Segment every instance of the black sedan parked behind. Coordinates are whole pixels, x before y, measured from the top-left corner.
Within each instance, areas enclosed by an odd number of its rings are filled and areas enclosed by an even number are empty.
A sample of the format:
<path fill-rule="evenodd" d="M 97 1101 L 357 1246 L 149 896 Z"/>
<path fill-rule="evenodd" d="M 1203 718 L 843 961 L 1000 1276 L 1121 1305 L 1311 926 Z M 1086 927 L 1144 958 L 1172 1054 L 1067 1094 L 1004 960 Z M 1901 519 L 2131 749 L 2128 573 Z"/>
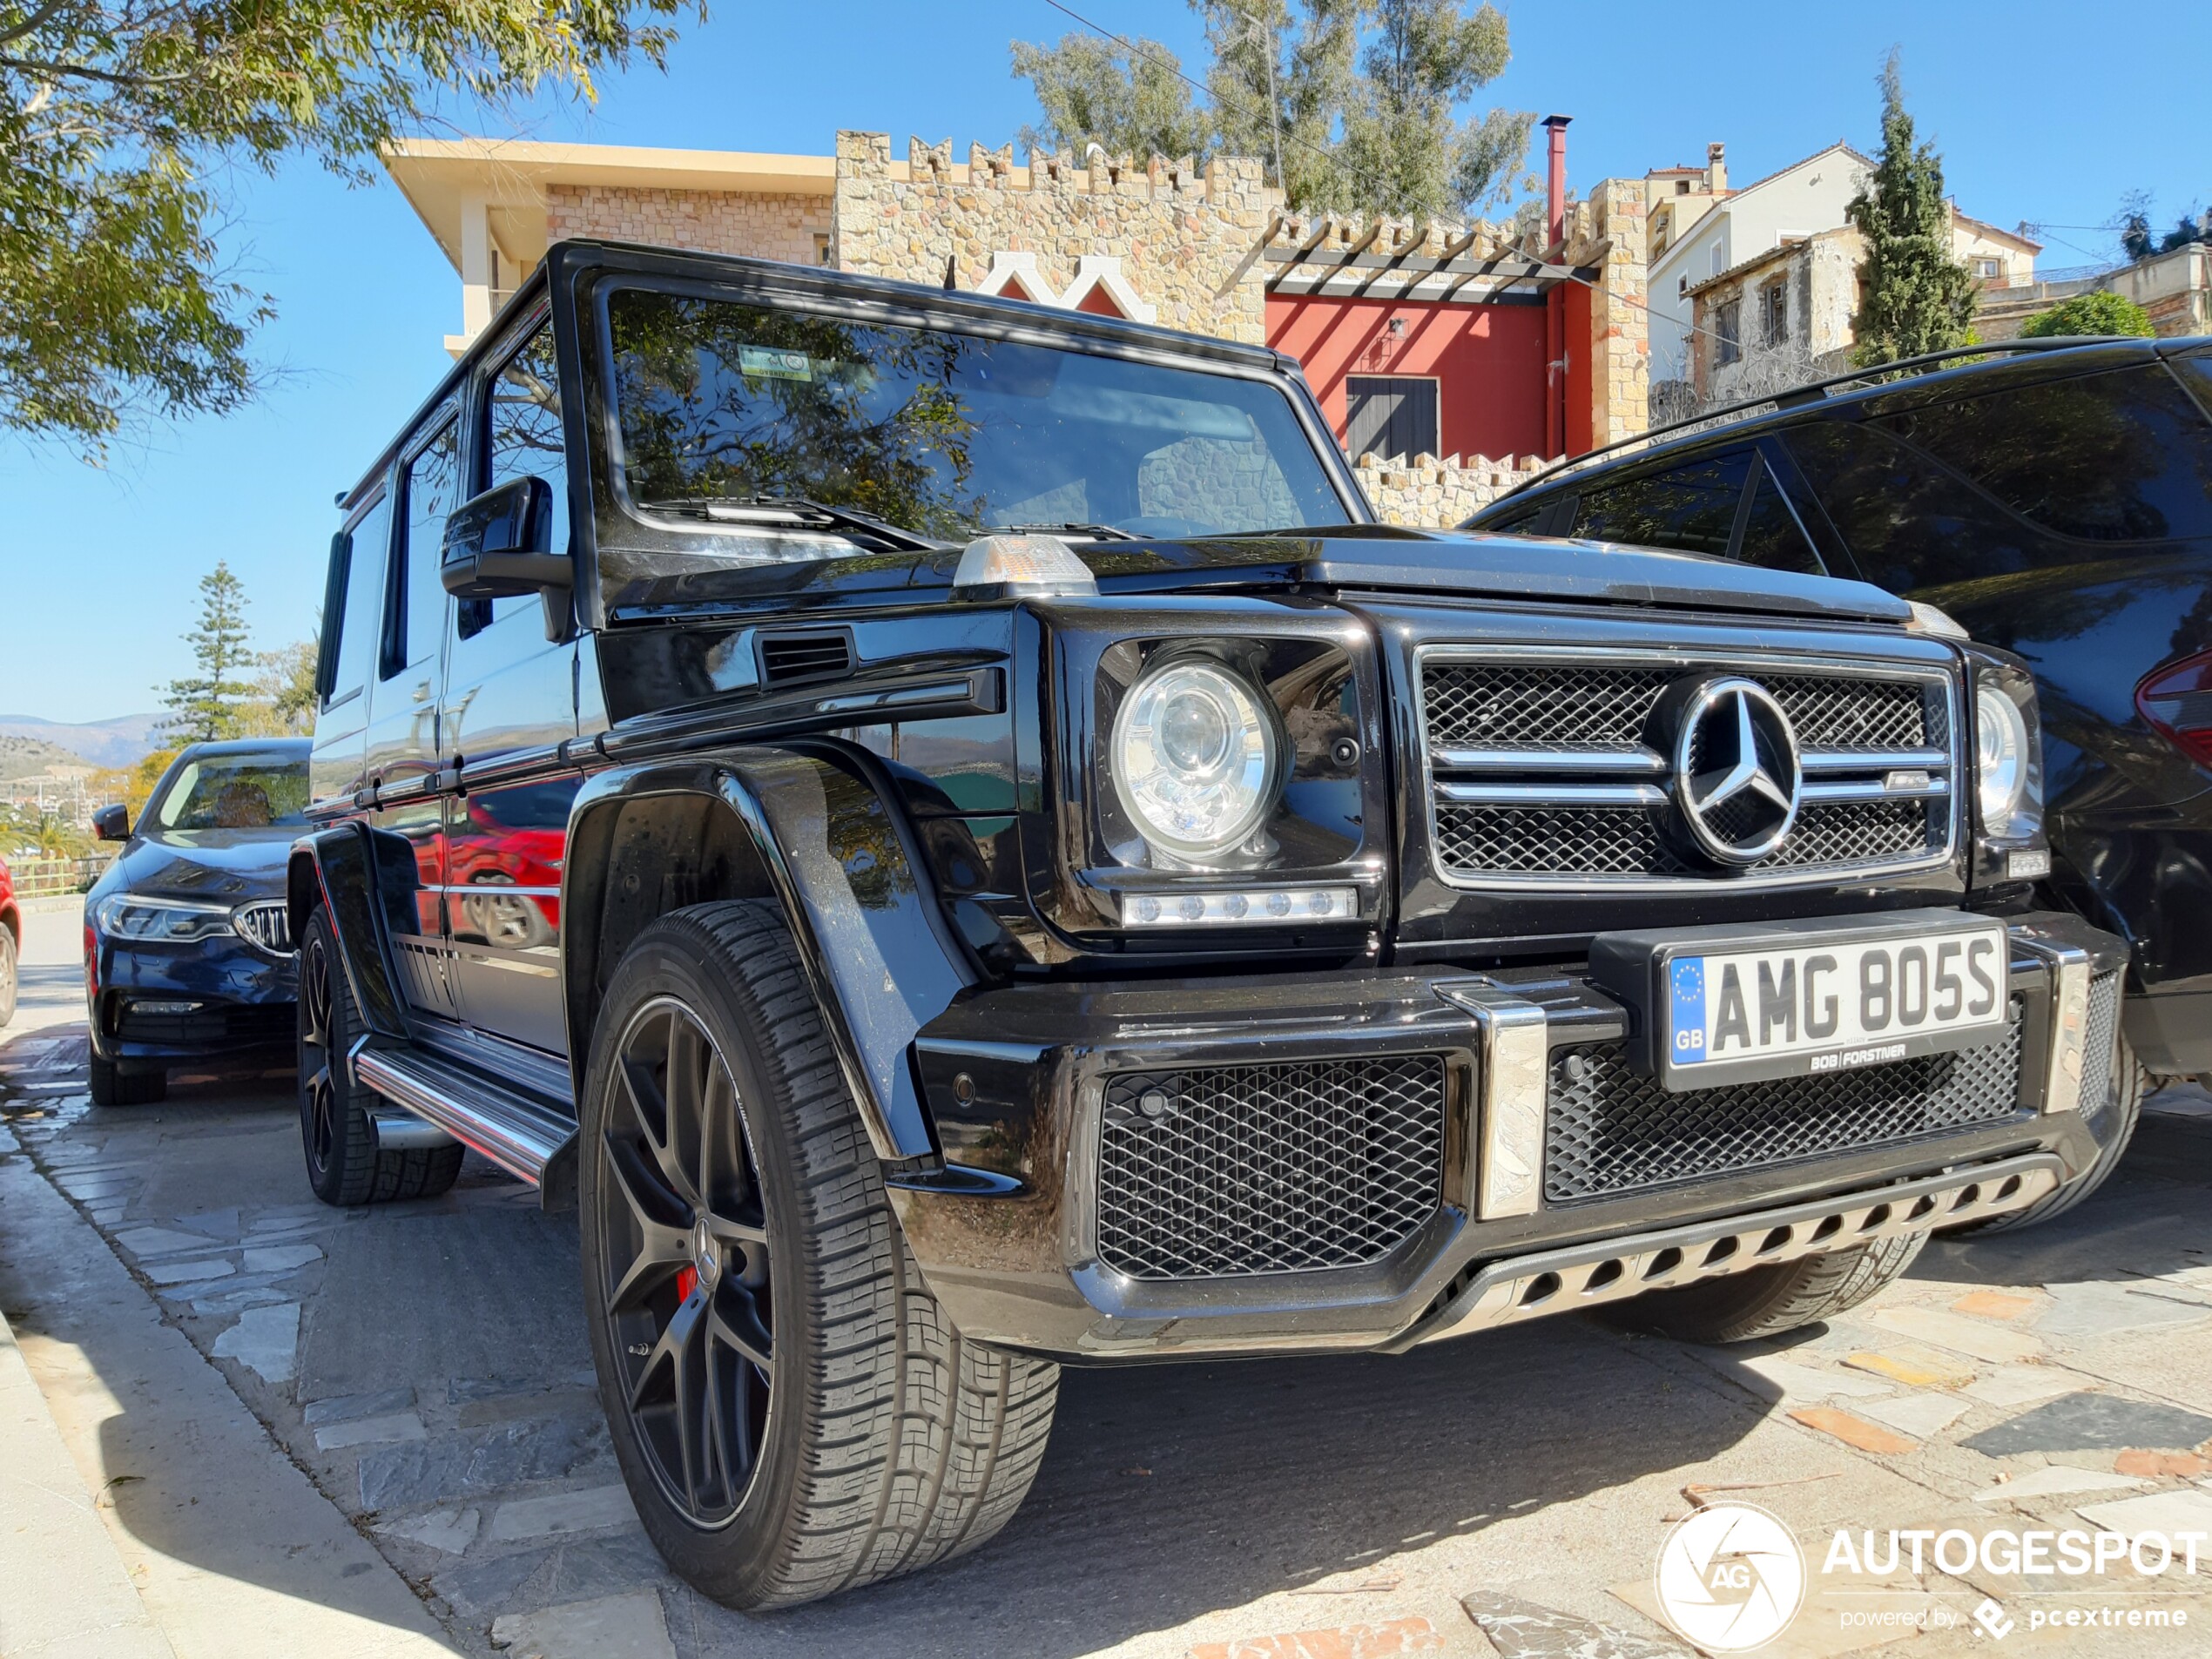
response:
<path fill-rule="evenodd" d="M 2133 948 L 2124 1036 L 2152 1074 L 2212 1075 L 2212 341 L 2020 341 L 1993 352 L 1953 353 L 1793 390 L 1770 401 L 1602 451 L 1503 498 L 1467 523 L 1470 528 L 1602 540 L 1719 555 L 1776 568 L 1854 577 L 1944 610 L 1979 641 L 2018 653 L 2033 668 L 2043 716 L 2040 758 L 2025 736 L 2016 756 L 1982 755 L 1983 778 L 2015 765 L 2047 795 L 2053 863 L 2041 895 L 2126 938 Z M 2053 1214 L 2094 1190 L 2117 1161 L 2133 1124 L 2124 1122 L 2095 1168 L 2017 1220 Z M 2133 1116 L 2142 1080 L 2124 1048 L 2107 1109 Z"/>
<path fill-rule="evenodd" d="M 84 921 L 92 1099 L 102 1105 L 145 1103 L 165 1096 L 168 1069 L 178 1062 L 290 1054 L 294 1035 L 296 976 L 286 908 L 286 871 L 290 846 L 306 826 L 308 745 L 305 740 L 255 739 L 194 745 L 182 751 L 157 785 L 134 831 L 121 806 L 105 808 L 95 821 L 102 840 L 127 840 L 128 846 L 87 896 Z"/>

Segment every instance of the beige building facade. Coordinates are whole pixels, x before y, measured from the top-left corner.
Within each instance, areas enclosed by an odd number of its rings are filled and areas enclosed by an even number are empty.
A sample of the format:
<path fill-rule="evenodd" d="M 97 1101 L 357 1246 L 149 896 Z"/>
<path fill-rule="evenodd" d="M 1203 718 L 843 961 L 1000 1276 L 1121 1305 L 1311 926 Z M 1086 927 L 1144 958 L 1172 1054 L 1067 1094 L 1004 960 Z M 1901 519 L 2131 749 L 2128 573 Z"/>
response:
<path fill-rule="evenodd" d="M 1855 227 L 1846 225 L 1792 236 L 1689 289 L 1691 312 L 1689 380 L 1703 407 L 1762 397 L 1848 369 L 1858 303 L 1865 240 Z M 1976 274 L 1986 308 L 2018 288 L 2032 286 L 2039 243 L 1960 212 L 1952 209 L 1952 255 Z"/>

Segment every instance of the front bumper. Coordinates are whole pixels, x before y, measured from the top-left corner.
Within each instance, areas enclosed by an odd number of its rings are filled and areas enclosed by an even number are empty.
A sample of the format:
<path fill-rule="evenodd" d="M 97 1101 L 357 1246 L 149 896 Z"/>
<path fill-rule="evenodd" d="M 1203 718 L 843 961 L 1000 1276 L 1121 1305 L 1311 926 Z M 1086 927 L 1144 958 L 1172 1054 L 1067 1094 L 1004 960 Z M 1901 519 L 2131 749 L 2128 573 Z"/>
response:
<path fill-rule="evenodd" d="M 1617 1065 L 1632 1016 L 1575 968 L 1477 974 L 1447 968 L 1105 985 L 1035 985 L 993 988 L 960 1002 L 921 1033 L 914 1058 L 940 1135 L 947 1171 L 893 1180 L 894 1201 L 923 1273 L 959 1329 L 978 1340 L 1066 1359 L 1105 1360 L 1390 1348 L 1905 1231 L 1924 1231 L 2020 1209 L 2093 1163 L 2115 1115 L 2075 1109 L 2060 1078 L 2087 1050 L 2054 1042 L 2060 1026 L 2086 1031 L 2093 1094 L 2109 1062 L 2125 947 L 2067 914 L 2011 919 L 2013 1024 L 2003 1047 L 1931 1060 L 1946 1087 L 1912 1094 L 1903 1062 L 1805 1087 L 1750 1084 L 1653 1099 Z M 1272 1143 L 1243 1138 L 1193 1144 L 1146 1191 L 1118 1150 L 1156 1104 L 1163 1121 L 1227 1076 L 1264 1067 L 1271 1099 L 1336 1089 L 1369 1157 L 1346 1159 L 1341 1140 L 1310 1132 Z M 1533 1194 L 1501 1202 L 1499 1090 L 1514 1063 L 1544 1067 Z M 1624 1189 L 1588 1180 L 1593 1133 L 1607 1146 L 1635 1140 L 1642 1178 Z M 1541 1008 L 1534 1052 L 1501 1048 L 1485 1003 Z M 1416 1166 L 1427 1173 L 1420 1206 L 1388 1179 Z M 1217 1213 L 1242 1258 L 1191 1219 Z M 1615 1118 L 1588 1116 L 1598 1078 Z M 2053 1012 L 2062 988 L 2076 997 L 2071 1014 Z"/>
<path fill-rule="evenodd" d="M 295 1038 L 296 967 L 293 956 L 271 954 L 236 937 L 174 944 L 118 940 L 96 931 L 87 943 L 93 955 L 88 988 L 91 1044 L 100 1059 L 126 1066 L 277 1052 L 291 1049 Z"/>

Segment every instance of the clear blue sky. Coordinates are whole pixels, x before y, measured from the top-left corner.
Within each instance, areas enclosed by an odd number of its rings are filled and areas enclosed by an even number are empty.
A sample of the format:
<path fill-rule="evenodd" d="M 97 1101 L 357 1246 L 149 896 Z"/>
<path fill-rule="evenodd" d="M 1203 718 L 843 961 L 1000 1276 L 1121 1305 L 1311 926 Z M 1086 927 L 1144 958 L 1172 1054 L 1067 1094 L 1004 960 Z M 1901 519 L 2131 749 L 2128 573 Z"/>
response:
<path fill-rule="evenodd" d="M 267 648 L 307 633 L 320 597 L 334 491 L 357 474 L 447 365 L 441 337 L 459 327 L 458 279 L 393 185 L 349 190 L 306 167 L 243 188 L 230 246 L 281 312 L 260 346 L 286 377 L 259 408 L 226 420 L 186 422 L 95 471 L 64 451 L 34 452 L 0 436 L 1 712 L 80 722 L 147 710 L 190 663 L 179 637 L 192 620 L 197 580 L 221 557 L 246 581 L 259 644 Z M 1570 115 L 1570 184 L 1702 160 L 1708 140 L 1724 140 L 1739 183 L 1844 137 L 1870 149 L 1878 138 L 1874 77 L 1889 46 L 1902 45 L 1909 101 L 1966 211 L 2002 225 L 2094 226 L 2111 218 L 2124 191 L 2150 191 L 2161 225 L 2212 193 L 2212 158 L 2191 81 L 2212 54 L 2212 10 L 2199 0 L 2166 0 L 2113 13 L 2109 29 L 2049 0 L 1806 7 L 1726 1 L 1689 8 L 1523 0 L 1508 6 L 1514 58 L 1480 102 Z M 997 146 L 1035 114 L 1027 87 L 1007 74 L 1008 41 L 1055 39 L 1076 25 L 1039 0 L 973 0 L 963 5 L 821 0 L 789 7 L 720 0 L 711 23 L 689 30 L 665 76 L 641 71 L 606 86 L 596 111 L 550 108 L 523 124 L 532 137 L 827 154 L 838 125 L 890 132 L 900 153 L 908 133 Z M 1106 26 L 1160 38 L 1195 66 L 1203 57 L 1197 18 L 1180 0 L 1073 0 Z M 2074 266 L 2111 252 L 2109 236 L 2056 227 L 2043 264 Z"/>

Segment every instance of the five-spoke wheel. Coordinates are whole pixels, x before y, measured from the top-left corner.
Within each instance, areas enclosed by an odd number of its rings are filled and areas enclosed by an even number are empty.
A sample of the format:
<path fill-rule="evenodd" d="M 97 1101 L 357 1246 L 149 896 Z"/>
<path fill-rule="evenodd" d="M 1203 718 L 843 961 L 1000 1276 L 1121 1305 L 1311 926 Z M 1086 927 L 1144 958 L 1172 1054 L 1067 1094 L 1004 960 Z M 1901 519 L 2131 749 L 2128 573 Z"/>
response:
<path fill-rule="evenodd" d="M 771 1404 L 772 1320 L 769 1231 L 742 1101 L 730 1066 L 698 1017 L 676 999 L 658 998 L 637 1010 L 617 1041 L 612 1099 L 593 1149 L 602 1165 L 596 1188 L 604 1317 L 637 1440 L 665 1495 L 695 1526 L 718 1527 L 736 1514 L 761 1452 Z"/>

